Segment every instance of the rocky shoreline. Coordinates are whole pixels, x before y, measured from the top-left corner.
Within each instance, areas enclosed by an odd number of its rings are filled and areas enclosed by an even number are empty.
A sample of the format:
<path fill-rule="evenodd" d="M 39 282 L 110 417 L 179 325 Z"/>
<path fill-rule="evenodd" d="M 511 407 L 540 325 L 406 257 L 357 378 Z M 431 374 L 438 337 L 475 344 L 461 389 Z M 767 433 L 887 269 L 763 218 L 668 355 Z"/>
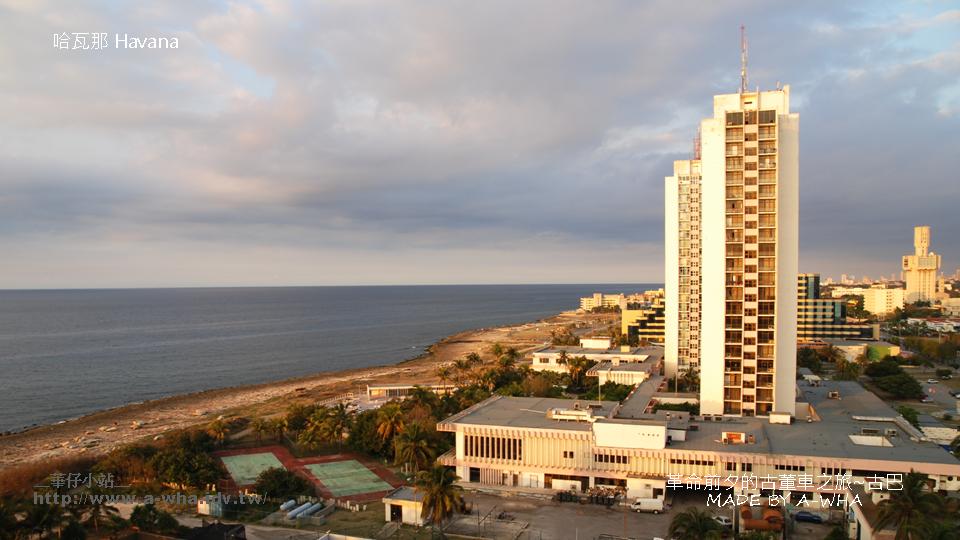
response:
<path fill-rule="evenodd" d="M 0 436 L 0 468 L 43 460 L 103 454 L 119 446 L 139 441 L 159 439 L 167 432 L 207 423 L 218 417 L 247 416 L 268 416 L 281 413 L 291 402 L 313 402 L 348 392 L 364 391 L 368 383 L 428 382 L 435 379 L 436 365 L 451 362 L 471 352 L 483 352 L 496 342 L 522 350 L 542 344 L 549 339 L 551 330 L 592 317 L 571 312 L 564 313 L 539 321 L 466 331 L 449 336 L 430 346 L 426 352 L 414 358 L 390 365 L 322 373 L 261 384 L 214 389 L 131 404 L 94 413 L 75 419 Z"/>

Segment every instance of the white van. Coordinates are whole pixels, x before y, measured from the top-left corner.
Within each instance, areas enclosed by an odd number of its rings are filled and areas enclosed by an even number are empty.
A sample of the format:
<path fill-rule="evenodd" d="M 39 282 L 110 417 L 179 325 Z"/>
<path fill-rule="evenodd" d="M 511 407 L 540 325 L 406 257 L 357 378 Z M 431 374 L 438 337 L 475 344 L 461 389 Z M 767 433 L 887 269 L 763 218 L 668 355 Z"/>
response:
<path fill-rule="evenodd" d="M 655 514 L 658 514 L 664 511 L 664 500 L 655 498 L 638 498 L 630 505 L 630 509 L 637 512 L 651 512 Z"/>

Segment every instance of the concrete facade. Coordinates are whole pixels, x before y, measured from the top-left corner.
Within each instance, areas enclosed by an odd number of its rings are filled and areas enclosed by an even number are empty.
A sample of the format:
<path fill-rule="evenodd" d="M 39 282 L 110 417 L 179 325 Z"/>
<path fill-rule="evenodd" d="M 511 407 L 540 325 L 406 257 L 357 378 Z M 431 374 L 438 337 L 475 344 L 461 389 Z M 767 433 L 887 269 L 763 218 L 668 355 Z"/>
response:
<path fill-rule="evenodd" d="M 936 298 L 937 286 L 937 277 L 941 264 L 941 256 L 929 250 L 930 242 L 930 226 L 916 226 L 914 230 L 914 254 L 903 256 L 902 261 L 902 267 L 906 284 L 905 295 L 905 302 L 910 303 L 921 301 L 933 302 Z"/>

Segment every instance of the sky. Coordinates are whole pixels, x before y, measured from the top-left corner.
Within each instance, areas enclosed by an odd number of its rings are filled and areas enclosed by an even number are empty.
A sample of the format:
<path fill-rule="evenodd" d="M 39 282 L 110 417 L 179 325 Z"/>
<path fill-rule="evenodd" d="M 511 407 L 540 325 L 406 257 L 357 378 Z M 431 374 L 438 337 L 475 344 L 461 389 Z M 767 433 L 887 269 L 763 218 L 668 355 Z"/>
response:
<path fill-rule="evenodd" d="M 157 2 L 0 0 L 0 288 L 41 288 L 448 283 L 629 283 L 663 281 L 663 177 L 672 173 L 672 160 L 690 158 L 698 120 L 711 115 L 713 94 L 735 92 L 739 85 L 739 26 L 748 27 L 750 87 L 791 84 L 792 106 L 801 116 L 801 272 L 898 276 L 900 256 L 912 252 L 912 226 L 931 225 L 933 246 L 951 275 L 960 263 L 960 12 L 955 2 L 590 1 L 223 1 L 193 0 Z M 111 47 L 97 51 L 54 48 L 53 34 L 106 31 Z M 178 49 L 116 49 L 114 35 L 178 38 Z"/>

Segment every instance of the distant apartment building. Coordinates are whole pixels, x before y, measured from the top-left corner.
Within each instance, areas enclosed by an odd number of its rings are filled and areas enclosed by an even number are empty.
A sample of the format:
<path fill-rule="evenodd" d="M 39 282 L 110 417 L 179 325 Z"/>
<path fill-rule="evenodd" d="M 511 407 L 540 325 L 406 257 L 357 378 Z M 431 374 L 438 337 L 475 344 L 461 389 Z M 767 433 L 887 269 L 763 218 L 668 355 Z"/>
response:
<path fill-rule="evenodd" d="M 594 293 L 593 295 L 580 298 L 580 309 L 584 311 L 591 311 L 598 308 L 611 308 L 620 307 L 626 298 L 622 293 L 614 294 Z"/>
<path fill-rule="evenodd" d="M 931 302 L 935 300 L 937 289 L 937 278 L 941 263 L 941 256 L 929 250 L 930 242 L 930 226 L 916 226 L 914 230 L 914 246 L 915 250 L 913 255 L 907 255 L 902 258 L 902 267 L 906 281 L 905 302 L 910 303 L 921 301 Z"/>
<path fill-rule="evenodd" d="M 700 358 L 702 254 L 701 231 L 701 160 L 674 161 L 674 175 L 665 178 L 665 306 L 664 315 L 665 375 L 671 379 L 679 372 L 691 370 L 699 371 Z"/>
<path fill-rule="evenodd" d="M 864 309 L 872 314 L 881 316 L 893 313 L 897 309 L 902 309 L 904 305 L 905 290 L 901 288 L 886 288 L 882 286 L 876 286 L 872 287 L 835 287 L 831 289 L 831 297 L 838 298 L 845 296 L 862 296 L 864 299 Z"/>
<path fill-rule="evenodd" d="M 658 297 L 651 303 L 636 303 L 628 302 L 621 310 L 621 331 L 623 335 L 628 337 L 631 342 L 644 343 L 663 343 L 665 328 L 665 307 L 663 297 Z"/>
<path fill-rule="evenodd" d="M 879 324 L 848 323 L 846 314 L 847 304 L 842 300 L 821 298 L 820 291 L 820 274 L 799 274 L 797 278 L 797 336 L 800 341 L 815 339 L 833 338 L 838 339 L 879 339 Z"/>

